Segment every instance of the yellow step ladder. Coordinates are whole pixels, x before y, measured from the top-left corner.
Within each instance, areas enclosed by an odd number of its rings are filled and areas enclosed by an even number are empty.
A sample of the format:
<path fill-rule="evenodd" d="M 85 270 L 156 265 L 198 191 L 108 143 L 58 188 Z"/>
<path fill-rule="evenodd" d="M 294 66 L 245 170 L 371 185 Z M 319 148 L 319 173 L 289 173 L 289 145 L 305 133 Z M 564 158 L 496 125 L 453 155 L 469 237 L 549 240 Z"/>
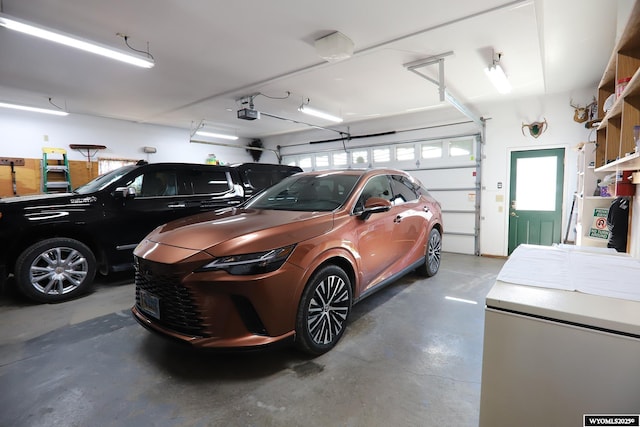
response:
<path fill-rule="evenodd" d="M 71 183 L 70 173 L 66 150 L 61 148 L 43 147 L 42 174 L 43 192 L 47 193 L 58 192 L 71 192 L 72 188 Z M 52 154 L 55 158 L 49 158 Z"/>

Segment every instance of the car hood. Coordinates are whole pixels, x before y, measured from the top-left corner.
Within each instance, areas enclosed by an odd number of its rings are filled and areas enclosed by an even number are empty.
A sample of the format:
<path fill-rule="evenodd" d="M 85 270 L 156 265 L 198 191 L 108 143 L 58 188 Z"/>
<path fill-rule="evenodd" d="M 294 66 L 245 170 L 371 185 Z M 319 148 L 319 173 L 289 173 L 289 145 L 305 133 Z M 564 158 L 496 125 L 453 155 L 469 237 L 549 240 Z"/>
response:
<path fill-rule="evenodd" d="M 231 254 L 258 252 L 301 242 L 328 232 L 333 227 L 333 212 L 305 212 L 232 208 L 197 215 L 174 221 L 159 227 L 147 236 L 146 241 L 192 250 L 204 251 L 213 256 L 219 256 Z"/>

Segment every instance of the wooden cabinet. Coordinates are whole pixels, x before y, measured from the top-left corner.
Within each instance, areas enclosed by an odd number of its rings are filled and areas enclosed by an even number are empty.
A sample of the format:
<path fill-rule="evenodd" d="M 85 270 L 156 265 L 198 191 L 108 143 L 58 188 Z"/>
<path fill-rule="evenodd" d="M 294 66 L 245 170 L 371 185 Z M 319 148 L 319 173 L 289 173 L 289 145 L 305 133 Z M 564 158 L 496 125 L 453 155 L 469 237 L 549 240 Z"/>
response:
<path fill-rule="evenodd" d="M 598 88 L 598 115 L 603 118 L 597 130 L 596 171 L 640 170 L 640 153 L 635 152 L 635 144 L 633 136 L 633 127 L 640 124 L 640 1 L 636 1 L 630 15 L 629 20 L 615 48 Z M 611 95 L 616 99 L 606 113 L 604 110 L 605 102 Z M 624 90 L 616 96 L 617 85 L 622 81 L 628 81 Z"/>

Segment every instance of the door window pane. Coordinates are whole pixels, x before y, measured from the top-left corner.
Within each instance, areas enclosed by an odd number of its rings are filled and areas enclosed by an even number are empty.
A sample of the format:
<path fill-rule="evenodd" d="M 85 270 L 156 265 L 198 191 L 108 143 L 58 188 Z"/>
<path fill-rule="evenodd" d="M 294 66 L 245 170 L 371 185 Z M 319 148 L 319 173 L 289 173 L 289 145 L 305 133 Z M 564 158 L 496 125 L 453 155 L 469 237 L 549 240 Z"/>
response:
<path fill-rule="evenodd" d="M 167 196 L 177 194 L 176 173 L 169 171 L 158 171 L 156 172 L 144 174 L 142 178 L 140 193 L 142 197 Z M 134 181 L 135 185 L 137 186 L 139 181 Z M 138 195 L 138 188 L 136 188 L 136 192 Z"/>
<path fill-rule="evenodd" d="M 366 201 L 367 200 L 372 197 L 381 198 L 391 201 L 393 196 L 391 190 L 388 177 L 385 175 L 379 175 L 371 178 L 366 184 L 355 206 L 354 212 L 361 212 L 364 208 Z"/>
<path fill-rule="evenodd" d="M 393 175 L 391 180 L 393 193 L 393 203 L 396 205 L 404 203 L 409 201 L 416 200 L 418 197 L 411 182 L 410 182 L 405 178 L 401 176 Z"/>
<path fill-rule="evenodd" d="M 557 157 L 538 157 L 534 158 L 517 158 L 516 187 L 516 210 L 545 211 L 555 211 L 557 172 Z"/>
<path fill-rule="evenodd" d="M 200 173 L 196 173 L 192 175 L 193 181 L 193 189 L 194 194 L 220 194 L 228 192 L 232 190 L 229 179 L 226 172 L 213 172 L 208 171 Z M 143 190 L 144 188 L 144 182 L 143 184 Z"/>

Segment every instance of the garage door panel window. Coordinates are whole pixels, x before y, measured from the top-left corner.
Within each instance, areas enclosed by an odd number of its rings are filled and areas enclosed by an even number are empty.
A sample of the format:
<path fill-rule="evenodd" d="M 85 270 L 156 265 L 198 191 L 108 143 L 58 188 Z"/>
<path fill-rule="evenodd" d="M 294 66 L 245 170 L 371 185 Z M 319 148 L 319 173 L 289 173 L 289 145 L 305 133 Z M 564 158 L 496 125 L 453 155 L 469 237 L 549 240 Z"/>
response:
<path fill-rule="evenodd" d="M 354 166 L 361 167 L 366 167 L 368 163 L 368 154 L 369 154 L 367 150 L 359 150 L 357 151 L 352 151 L 351 154 L 351 161 Z"/>
<path fill-rule="evenodd" d="M 329 161 L 329 156 L 328 154 L 325 154 L 321 155 L 316 155 L 315 158 L 315 167 L 321 169 L 328 168 L 330 164 Z"/>
<path fill-rule="evenodd" d="M 415 160 L 415 149 L 414 145 L 410 145 L 412 146 L 406 146 L 396 147 L 396 160 L 399 161 L 408 161 Z"/>
<path fill-rule="evenodd" d="M 473 155 L 473 139 L 465 139 L 463 140 L 459 140 L 449 141 L 449 157 L 459 157 L 464 156 L 469 157 Z"/>
<path fill-rule="evenodd" d="M 435 159 L 443 157 L 442 141 L 437 141 L 439 142 L 435 142 L 425 143 L 421 144 L 421 159 Z"/>
<path fill-rule="evenodd" d="M 333 165 L 337 167 L 342 167 L 347 166 L 348 162 L 348 157 L 346 152 L 337 152 L 332 154 Z"/>
<path fill-rule="evenodd" d="M 376 163 L 389 163 L 391 160 L 391 152 L 390 148 L 377 148 L 373 149 L 373 162 Z"/>
<path fill-rule="evenodd" d="M 301 157 L 299 160 L 299 165 L 301 168 L 309 170 L 310 169 L 313 167 L 312 161 L 312 157 L 311 156 L 307 156 L 305 157 Z"/>

